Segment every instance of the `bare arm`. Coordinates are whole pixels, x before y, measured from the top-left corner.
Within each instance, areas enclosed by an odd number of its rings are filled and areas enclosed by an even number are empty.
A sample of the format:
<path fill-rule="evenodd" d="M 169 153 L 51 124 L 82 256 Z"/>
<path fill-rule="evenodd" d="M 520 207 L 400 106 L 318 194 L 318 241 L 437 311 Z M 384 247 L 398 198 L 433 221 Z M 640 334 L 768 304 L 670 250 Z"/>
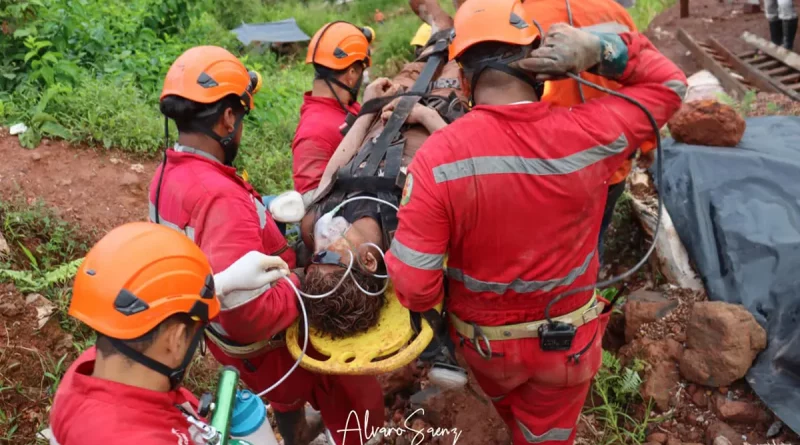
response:
<path fill-rule="evenodd" d="M 375 114 L 366 114 L 357 119 L 328 162 L 325 169 L 321 180 L 314 197 L 315 200 L 322 192 L 326 190 L 332 180 L 334 175 L 338 170 L 349 162 L 358 152 L 375 118 Z"/>

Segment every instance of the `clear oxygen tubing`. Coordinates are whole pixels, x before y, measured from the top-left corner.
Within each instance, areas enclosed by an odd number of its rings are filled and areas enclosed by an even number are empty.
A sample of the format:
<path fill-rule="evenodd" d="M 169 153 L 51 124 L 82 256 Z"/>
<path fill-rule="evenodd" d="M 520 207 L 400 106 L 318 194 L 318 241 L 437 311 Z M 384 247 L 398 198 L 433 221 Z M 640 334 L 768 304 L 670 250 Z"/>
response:
<path fill-rule="evenodd" d="M 387 279 L 382 290 L 376 293 L 366 292 L 350 273 L 354 262 L 354 254 L 349 250 L 350 258 L 348 267 L 342 278 L 332 290 L 320 295 L 313 295 L 302 292 L 295 285 L 290 278 L 285 276 L 281 278 L 287 282 L 294 291 L 298 299 L 303 317 L 304 338 L 301 353 L 291 368 L 277 381 L 272 385 L 256 395 L 261 397 L 272 391 L 285 381 L 300 365 L 307 350 L 309 334 L 309 328 L 307 311 L 304 303 L 303 298 L 318 299 L 329 297 L 340 287 L 349 274 L 359 289 L 366 294 L 372 296 L 376 296 L 382 294 L 388 286 L 388 276 L 376 275 L 376 277 Z M 358 196 L 345 200 L 330 212 L 332 215 L 336 213 L 347 203 L 358 200 L 370 200 L 385 204 L 398 211 L 398 207 L 384 200 L 377 198 L 365 196 Z M 373 243 L 365 243 L 378 249 L 383 260 L 385 254 L 378 246 Z"/>

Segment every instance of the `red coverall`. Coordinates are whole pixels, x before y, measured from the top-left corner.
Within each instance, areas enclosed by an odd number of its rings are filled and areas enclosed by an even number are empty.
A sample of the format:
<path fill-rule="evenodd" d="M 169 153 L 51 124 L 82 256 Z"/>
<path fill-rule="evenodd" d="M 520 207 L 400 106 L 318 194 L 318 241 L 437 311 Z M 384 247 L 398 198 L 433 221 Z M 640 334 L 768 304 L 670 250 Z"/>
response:
<path fill-rule="evenodd" d="M 295 255 L 262 204 L 259 194 L 236 174 L 235 168 L 224 165 L 211 155 L 186 147 L 178 146 L 179 151 L 167 150 L 167 162 L 162 184 L 159 208 L 160 223 L 186 233 L 205 253 L 214 271 L 222 271 L 251 250 L 257 250 L 268 255 L 280 255 L 291 268 L 295 268 Z M 301 408 L 307 401 L 320 411 L 324 421 L 338 443 L 343 443 L 337 429 L 344 429 L 351 409 L 363 420 L 365 411 L 370 410 L 370 424 L 383 425 L 384 412 L 381 387 L 372 376 L 340 376 L 315 374 L 298 366 L 287 380 L 267 395 L 273 408 L 281 413 Z M 212 323 L 217 330 L 238 344 L 248 344 L 271 337 L 283 331 L 294 322 L 299 313 L 296 294 L 283 279 L 262 294 L 236 301 L 223 300 L 220 314 Z M 285 347 L 277 348 L 257 357 L 245 360 L 228 357 L 213 343 L 208 340 L 207 345 L 217 360 L 224 365 L 232 365 L 240 371 L 242 380 L 257 393 L 266 389 L 284 375 L 296 361 Z M 155 222 L 155 196 L 161 167 L 156 171 L 150 187 L 150 220 Z M 291 279 L 299 286 L 298 278 L 293 274 Z"/>
<path fill-rule="evenodd" d="M 295 190 L 304 195 L 305 202 L 307 193 L 309 202 L 319 184 L 327 164 L 333 154 L 343 139 L 341 131 L 347 114 L 342 108 L 337 100 L 333 98 L 311 96 L 311 92 L 305 92 L 304 101 L 300 111 L 300 118 L 292 145 L 293 167 L 293 178 Z M 348 112 L 357 116 L 361 108 L 357 102 L 348 107 Z"/>
<path fill-rule="evenodd" d="M 484 326 L 497 326 L 541 320 L 548 300 L 567 290 L 594 284 L 597 272 L 596 246 L 609 177 L 641 142 L 653 136 L 653 129 L 642 111 L 625 100 L 609 96 L 567 109 L 554 107 L 544 102 L 499 106 L 479 106 L 428 139 L 410 165 L 398 227 L 386 263 L 400 301 L 411 310 L 420 312 L 431 309 L 444 298 L 442 264 L 447 252 L 448 309 L 462 320 Z M 572 444 L 576 432 L 574 428 L 593 376 L 600 367 L 602 334 L 608 322 L 608 313 L 578 328 L 569 352 L 545 352 L 540 349 L 538 337 L 490 342 L 493 353 L 503 355 L 484 361 L 468 340 L 463 341 L 463 354 L 477 379 L 513 433 L 514 443 Z M 619 82 L 626 86 L 619 90 L 647 107 L 661 126 L 678 110 L 686 87 L 685 75 L 640 34 L 621 34 L 629 50 L 629 63 Z M 570 313 L 590 302 L 591 290 L 566 297 L 552 307 L 551 317 Z M 567 356 L 586 349 L 577 364 L 568 361 Z"/>
<path fill-rule="evenodd" d="M 92 377 L 97 350 L 93 347 L 83 353 L 70 367 L 59 385 L 50 414 L 50 426 L 55 441 L 61 445 L 174 445 L 178 444 L 189 445 L 195 443 L 191 440 L 195 430 L 176 407 L 188 402 L 194 411 L 197 406 L 197 399 L 185 388 L 165 393 L 130 386 Z"/>

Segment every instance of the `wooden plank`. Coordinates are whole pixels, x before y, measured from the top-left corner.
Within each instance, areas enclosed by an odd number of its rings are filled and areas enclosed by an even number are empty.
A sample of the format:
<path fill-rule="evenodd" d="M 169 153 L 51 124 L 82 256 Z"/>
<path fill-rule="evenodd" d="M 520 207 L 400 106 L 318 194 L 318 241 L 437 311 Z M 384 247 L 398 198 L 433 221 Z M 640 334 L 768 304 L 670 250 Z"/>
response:
<path fill-rule="evenodd" d="M 777 77 L 777 80 L 783 83 L 795 82 L 799 80 L 800 80 L 800 73 L 793 73 L 785 76 Z"/>
<path fill-rule="evenodd" d="M 742 59 L 746 59 L 757 55 L 759 54 L 758 51 L 748 51 L 744 53 L 738 55 L 738 57 Z"/>
<path fill-rule="evenodd" d="M 744 97 L 748 89 L 738 81 L 716 61 L 706 53 L 703 50 L 693 38 L 680 27 L 677 33 L 677 38 L 691 53 L 699 65 L 710 72 L 719 79 L 720 83 L 729 93 L 735 97 L 740 98 Z"/>
<path fill-rule="evenodd" d="M 734 69 L 742 74 L 747 79 L 751 81 L 754 86 L 762 91 L 776 93 L 781 93 L 786 95 L 795 100 L 800 100 L 800 95 L 767 76 L 742 60 L 723 46 L 719 41 L 710 36 L 709 42 L 719 54 L 724 54 Z"/>
<path fill-rule="evenodd" d="M 777 75 L 784 75 L 794 71 L 796 71 L 791 68 L 786 66 L 782 66 L 769 70 L 766 71 L 766 74 L 771 77 L 775 77 Z"/>
<path fill-rule="evenodd" d="M 800 56 L 798 54 L 776 45 L 766 40 L 747 31 L 742 34 L 741 38 L 747 42 L 750 45 L 760 50 L 774 58 L 779 60 L 796 70 L 800 71 Z"/>
<path fill-rule="evenodd" d="M 755 68 L 760 69 L 764 69 L 777 67 L 777 66 L 781 65 L 780 61 L 778 61 L 773 59 L 766 62 L 760 63 L 752 64 Z"/>

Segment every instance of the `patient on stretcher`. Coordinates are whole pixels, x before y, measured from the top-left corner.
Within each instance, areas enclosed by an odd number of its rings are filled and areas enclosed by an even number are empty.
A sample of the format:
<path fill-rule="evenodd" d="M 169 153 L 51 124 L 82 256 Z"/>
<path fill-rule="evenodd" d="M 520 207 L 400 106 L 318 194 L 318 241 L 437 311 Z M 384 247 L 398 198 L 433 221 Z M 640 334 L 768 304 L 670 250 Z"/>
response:
<path fill-rule="evenodd" d="M 361 199 L 346 203 L 349 198 L 362 197 L 386 199 L 390 195 L 394 205 L 399 206 L 402 182 L 387 195 L 387 191 L 367 187 L 342 189 L 337 185 L 336 172 L 348 163 L 363 149 L 371 149 L 370 141 L 380 134 L 397 102 L 385 106 L 380 116 L 376 116 L 367 129 L 358 133 L 359 125 L 355 124 L 336 152 L 352 153 L 345 158 L 334 154 L 326 170 L 314 201 L 301 222 L 301 235 L 306 246 L 314 252 L 311 262 L 306 268 L 304 287 L 306 293 L 316 295 L 328 293 L 336 287 L 336 291 L 327 298 L 305 300 L 310 326 L 338 338 L 364 332 L 375 325 L 386 302 L 385 291 L 387 284 L 382 252 L 388 250 L 394 227 L 387 227 L 387 223 L 396 217 L 396 211 L 390 206 L 371 200 Z M 432 132 L 463 114 L 463 97 L 458 86 L 458 67 L 453 61 L 444 65 L 436 78 L 448 81 L 435 83 L 431 92 L 436 98 L 423 99 L 412 110 L 395 143 L 403 143 L 401 169 L 403 173 L 419 147 Z M 425 63 L 410 63 L 392 80 L 407 89 L 412 86 Z M 342 203 L 341 208 L 331 217 L 321 218 Z M 385 171 L 382 162 L 379 177 Z"/>

